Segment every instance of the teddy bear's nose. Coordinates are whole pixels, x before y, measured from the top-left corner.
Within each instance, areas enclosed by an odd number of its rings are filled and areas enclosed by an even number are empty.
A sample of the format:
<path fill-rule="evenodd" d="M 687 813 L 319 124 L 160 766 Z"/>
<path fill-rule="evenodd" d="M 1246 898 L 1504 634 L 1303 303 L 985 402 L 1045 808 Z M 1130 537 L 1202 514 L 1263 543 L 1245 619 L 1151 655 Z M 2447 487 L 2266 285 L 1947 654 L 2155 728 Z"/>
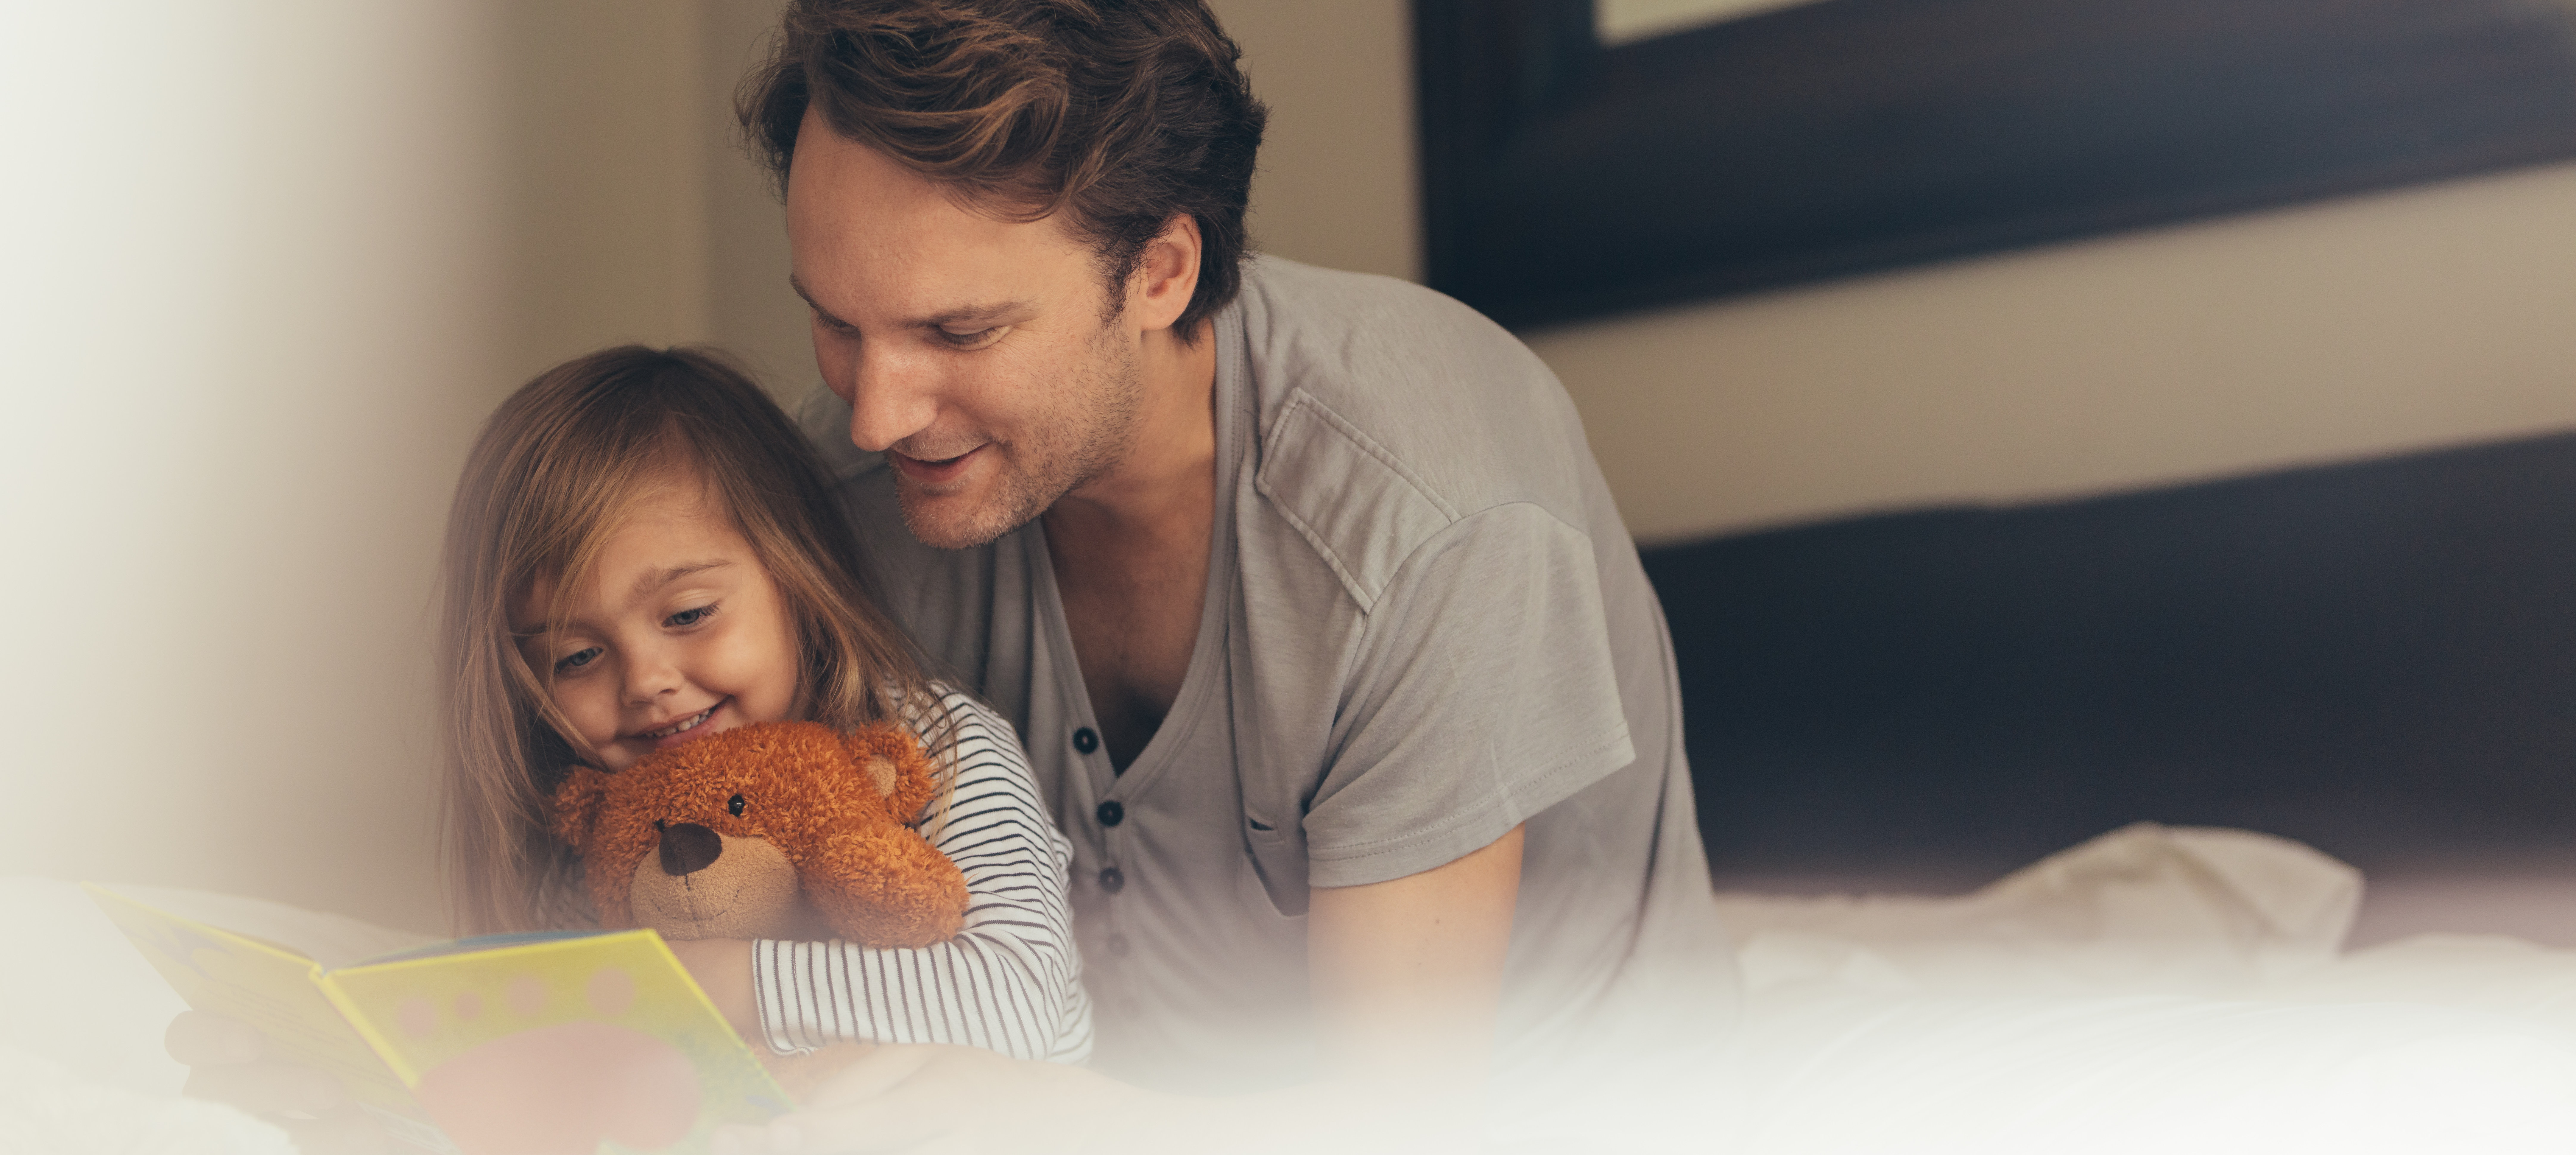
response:
<path fill-rule="evenodd" d="M 677 823 L 669 826 L 662 832 L 659 845 L 660 864 L 665 873 L 674 876 L 686 875 L 704 869 L 718 859 L 723 851 L 721 837 L 705 826 L 693 823 Z"/>

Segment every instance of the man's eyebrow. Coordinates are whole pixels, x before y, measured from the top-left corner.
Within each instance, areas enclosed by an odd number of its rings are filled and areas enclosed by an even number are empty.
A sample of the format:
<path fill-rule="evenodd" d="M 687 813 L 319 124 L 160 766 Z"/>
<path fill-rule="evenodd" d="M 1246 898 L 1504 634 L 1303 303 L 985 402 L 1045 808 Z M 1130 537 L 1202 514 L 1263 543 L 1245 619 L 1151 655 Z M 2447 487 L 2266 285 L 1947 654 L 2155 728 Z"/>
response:
<path fill-rule="evenodd" d="M 825 309 L 815 301 L 811 294 L 796 276 L 791 273 L 788 279 L 789 288 L 817 314 L 832 324 L 844 328 L 854 328 L 845 321 Z"/>
<path fill-rule="evenodd" d="M 1035 308 L 1035 303 L 1024 299 L 998 302 L 970 304 L 949 309 L 909 322 L 913 328 L 954 327 L 993 322 L 1006 317 L 1028 313 Z M 832 324 L 845 328 L 855 328 L 817 303 L 795 275 L 791 274 L 788 280 L 791 289 L 819 315 Z"/>
<path fill-rule="evenodd" d="M 1017 300 L 959 307 L 923 319 L 915 324 L 922 326 L 954 327 L 995 322 L 1003 318 L 1026 314 L 1034 308 L 1033 302 Z"/>
<path fill-rule="evenodd" d="M 682 564 L 658 571 L 650 571 L 639 577 L 632 594 L 639 597 L 686 576 L 730 565 L 730 561 L 720 560 L 708 561 Z"/>

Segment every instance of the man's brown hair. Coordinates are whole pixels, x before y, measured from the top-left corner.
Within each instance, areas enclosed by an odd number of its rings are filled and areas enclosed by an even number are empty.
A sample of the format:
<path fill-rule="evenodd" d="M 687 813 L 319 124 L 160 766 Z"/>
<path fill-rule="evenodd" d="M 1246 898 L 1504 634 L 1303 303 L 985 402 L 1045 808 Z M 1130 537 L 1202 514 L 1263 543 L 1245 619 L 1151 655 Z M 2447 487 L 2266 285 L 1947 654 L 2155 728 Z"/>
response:
<path fill-rule="evenodd" d="M 1065 211 L 1068 223 L 1095 246 L 1116 302 L 1147 245 L 1180 213 L 1195 218 L 1203 245 L 1197 287 L 1173 329 L 1186 340 L 1239 290 L 1249 189 L 1266 114 L 1238 67 L 1240 52 L 1202 0 L 794 0 L 766 63 L 745 80 L 736 109 L 743 129 L 783 195 L 799 128 L 810 104 L 839 133 L 955 190 L 980 212 L 1023 222 Z"/>

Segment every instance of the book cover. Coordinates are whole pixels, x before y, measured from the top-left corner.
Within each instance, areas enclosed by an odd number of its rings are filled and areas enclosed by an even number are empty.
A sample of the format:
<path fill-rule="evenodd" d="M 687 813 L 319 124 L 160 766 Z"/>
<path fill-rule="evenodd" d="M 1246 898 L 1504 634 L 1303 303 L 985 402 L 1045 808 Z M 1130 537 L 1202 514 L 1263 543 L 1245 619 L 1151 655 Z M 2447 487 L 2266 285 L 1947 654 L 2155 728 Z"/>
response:
<path fill-rule="evenodd" d="M 91 896 L 192 1008 L 249 1022 L 268 1035 L 272 1058 L 328 1072 L 397 1139 L 440 1155 L 588 1155 L 596 1150 L 699 1152 L 717 1125 L 758 1122 L 786 1109 L 787 1098 L 653 930 L 493 936 L 421 948 L 328 969 L 287 947 L 176 916 L 89 884 Z"/>

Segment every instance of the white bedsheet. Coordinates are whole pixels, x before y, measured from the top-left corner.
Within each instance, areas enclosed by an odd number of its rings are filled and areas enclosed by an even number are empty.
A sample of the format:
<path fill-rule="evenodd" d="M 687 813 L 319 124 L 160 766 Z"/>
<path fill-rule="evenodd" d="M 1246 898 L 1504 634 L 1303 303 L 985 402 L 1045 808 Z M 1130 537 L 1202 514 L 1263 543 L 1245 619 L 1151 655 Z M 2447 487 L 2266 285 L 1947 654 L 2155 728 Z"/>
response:
<path fill-rule="evenodd" d="M 2351 867 L 2299 844 L 2251 832 L 2139 823 L 2055 854 L 1968 895 L 1956 897 L 1852 896 L 1787 897 L 1726 893 L 1717 899 L 1736 944 L 1750 994 L 1818 988 L 1854 992 L 1936 991 L 1950 993 L 2146 993 L 2232 994 L 2313 970 L 2334 960 L 2360 905 L 2363 879 Z"/>
<path fill-rule="evenodd" d="M 1535 1151 L 1731 1151 L 1757 1155 L 1900 1152 L 2576 1152 L 2576 954 L 2497 936 L 2423 936 L 2342 953 L 2363 886 L 2352 869 L 2296 844 L 2248 832 L 2139 825 L 2057 854 L 1976 893 L 1952 898 L 1720 895 L 1749 985 L 1745 1021 L 1720 1060 L 1671 1067 L 1620 1103 L 1568 1103 L 1558 1126 L 1514 1133 L 1510 1146 Z M 11 951 L 0 981 L 0 1150 L 281 1152 L 279 1133 L 229 1110 L 175 1098 L 182 1072 L 160 1053 L 160 1031 L 180 1004 L 73 886 L 44 879 L 0 879 L 0 917 L 48 949 Z M 341 961 L 408 944 L 421 937 L 260 901 L 158 890 L 137 896 Z"/>
<path fill-rule="evenodd" d="M 2300 845 L 2258 834 L 2140 824 L 2059 853 L 1973 894 L 1953 898 L 1721 895 L 1748 979 L 1748 1012 L 1734 1052 L 1741 1127 L 1730 1146 L 1744 1152 L 2570 1152 L 2576 1142 L 2576 954 L 2495 936 L 2423 936 L 2340 954 L 2363 891 L 2356 871 Z M 1665 1146 L 1708 1145 L 1668 1121 Z"/>

